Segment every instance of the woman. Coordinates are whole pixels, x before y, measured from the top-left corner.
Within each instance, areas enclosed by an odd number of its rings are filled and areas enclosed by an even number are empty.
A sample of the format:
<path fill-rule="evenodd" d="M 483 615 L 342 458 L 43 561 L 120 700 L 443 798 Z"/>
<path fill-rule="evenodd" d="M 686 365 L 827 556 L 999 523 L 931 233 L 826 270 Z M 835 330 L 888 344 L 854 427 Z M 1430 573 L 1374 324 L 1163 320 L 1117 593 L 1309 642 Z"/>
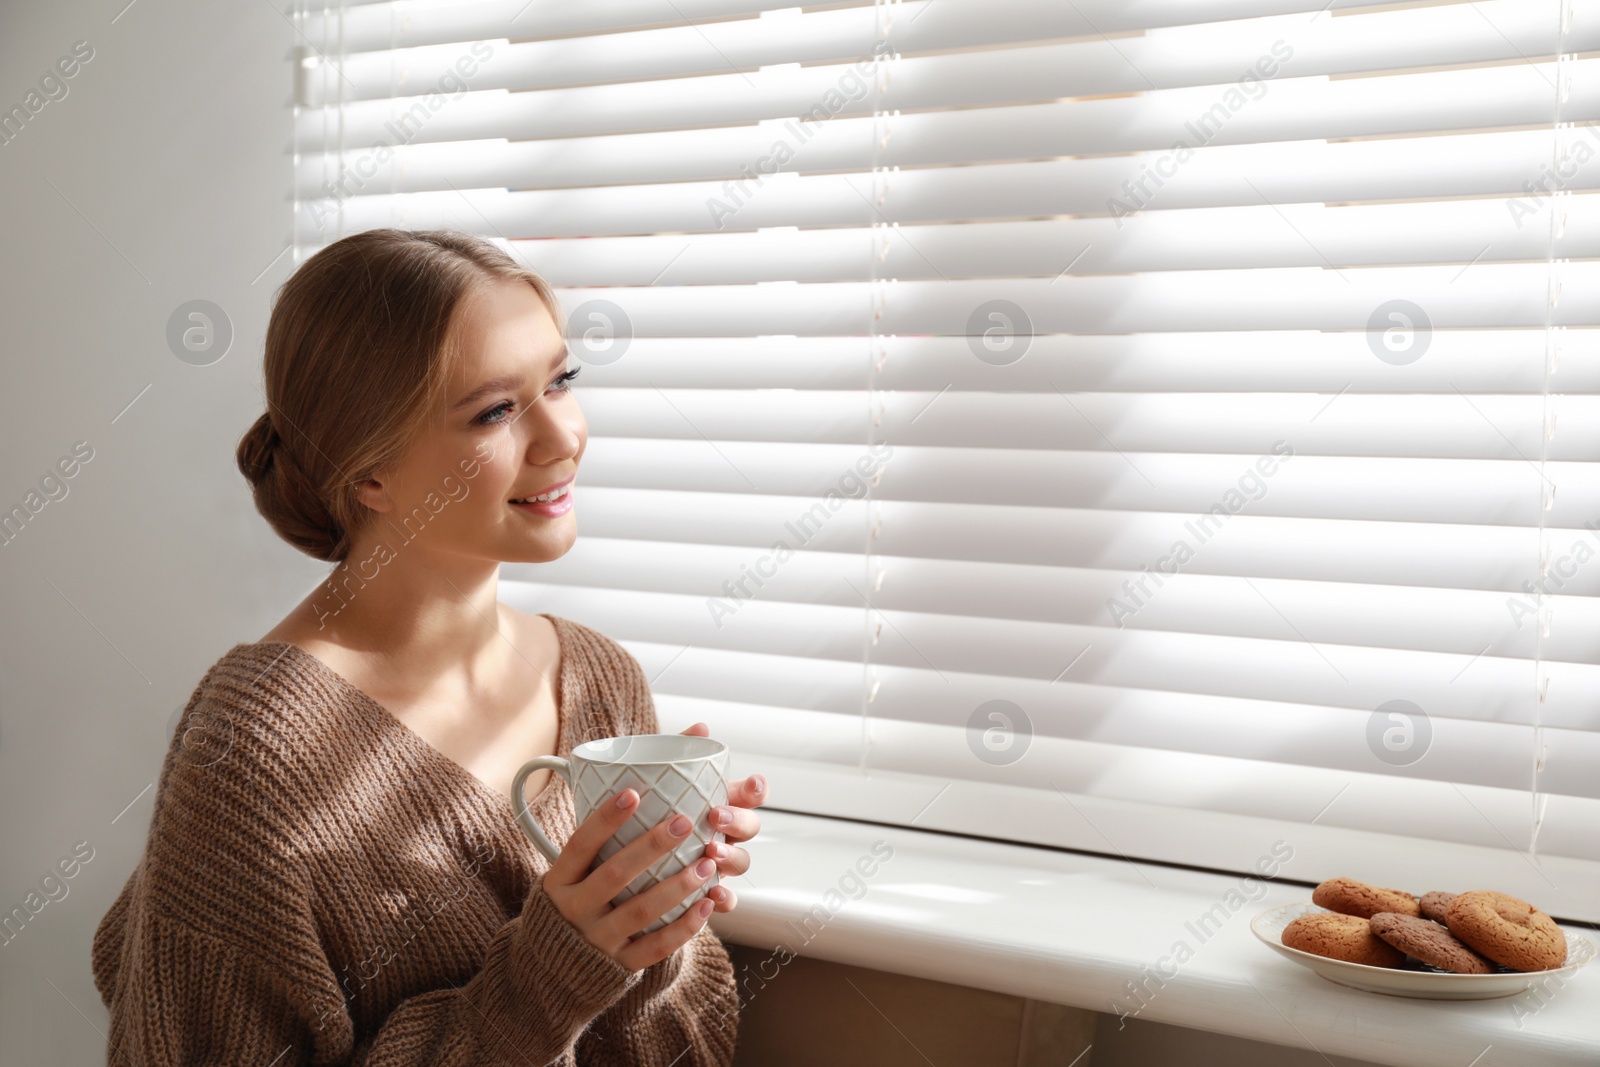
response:
<path fill-rule="evenodd" d="M 731 1064 L 739 1001 L 730 959 L 705 919 L 737 903 L 724 884 L 661 930 L 636 937 L 717 870 L 743 875 L 765 785 L 759 775 L 731 784 L 722 844 L 707 844 L 704 860 L 614 908 L 616 893 L 681 842 L 688 819 L 666 819 L 590 872 L 599 848 L 630 816 L 641 799 L 629 788 L 578 825 L 568 784 L 545 769 L 529 780 L 530 810 L 563 849 L 550 865 L 514 823 L 509 782 L 533 754 L 565 754 L 586 739 L 660 731 L 646 679 L 636 660 L 611 638 L 557 615 L 527 615 L 497 601 L 499 563 L 556 560 L 577 536 L 570 489 L 587 443 L 554 296 L 546 283 L 488 242 L 459 232 L 380 229 L 343 238 L 307 261 L 281 289 L 265 338 L 266 408 L 236 450 L 259 511 L 286 541 L 339 567 L 259 642 L 235 645 L 205 675 L 189 701 L 164 764 L 145 855 L 95 934 L 95 982 L 111 1013 L 110 1061 L 129 1064 L 362 1065 Z"/>

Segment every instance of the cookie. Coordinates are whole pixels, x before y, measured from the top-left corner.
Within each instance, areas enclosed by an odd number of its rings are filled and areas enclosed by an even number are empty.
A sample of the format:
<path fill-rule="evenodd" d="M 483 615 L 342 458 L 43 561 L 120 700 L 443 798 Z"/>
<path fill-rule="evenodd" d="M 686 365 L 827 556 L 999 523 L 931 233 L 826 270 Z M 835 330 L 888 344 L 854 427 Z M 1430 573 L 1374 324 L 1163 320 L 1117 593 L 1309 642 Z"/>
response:
<path fill-rule="evenodd" d="M 1315 904 L 1331 911 L 1366 919 L 1379 912 L 1388 912 L 1416 917 L 1421 914 L 1417 898 L 1402 891 L 1371 886 L 1349 878 L 1337 877 L 1323 882 L 1314 889 L 1312 899 Z"/>
<path fill-rule="evenodd" d="M 1388 968 L 1398 967 L 1404 960 L 1404 953 L 1373 934 L 1367 918 L 1335 913 L 1316 913 L 1301 916 L 1288 924 L 1281 933 L 1281 941 L 1286 946 L 1336 960 Z"/>
<path fill-rule="evenodd" d="M 1419 901 L 1420 910 L 1422 917 L 1441 924 L 1446 923 L 1445 910 L 1455 894 L 1439 891 L 1433 891 L 1424 894 Z"/>
<path fill-rule="evenodd" d="M 1526 972 L 1557 968 L 1566 961 L 1567 947 L 1565 935 L 1551 917 L 1521 899 L 1497 891 L 1479 890 L 1457 894 L 1446 909 L 1447 926 L 1453 935 L 1482 955 L 1513 970 Z"/>
<path fill-rule="evenodd" d="M 1496 972 L 1493 965 L 1450 933 L 1446 927 L 1428 919 L 1379 911 L 1368 922 L 1373 933 L 1392 946 L 1428 965 L 1457 974 L 1487 974 Z"/>

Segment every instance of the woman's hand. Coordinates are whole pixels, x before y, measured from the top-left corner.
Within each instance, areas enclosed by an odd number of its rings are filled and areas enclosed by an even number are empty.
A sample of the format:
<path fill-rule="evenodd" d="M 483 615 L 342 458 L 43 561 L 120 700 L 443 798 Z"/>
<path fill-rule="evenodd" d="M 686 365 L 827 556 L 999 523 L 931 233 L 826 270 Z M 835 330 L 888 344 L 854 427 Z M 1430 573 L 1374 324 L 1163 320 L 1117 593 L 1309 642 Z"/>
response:
<path fill-rule="evenodd" d="M 675 849 L 691 832 L 694 824 L 685 815 L 673 813 L 596 866 L 600 848 L 615 835 L 638 807 L 641 795 L 630 786 L 606 799 L 577 827 L 543 877 L 543 890 L 557 911 L 589 941 L 630 971 L 640 970 L 667 957 L 691 939 L 706 922 L 717 902 L 705 897 L 666 926 L 645 935 L 643 929 L 680 903 L 714 873 L 715 864 L 705 857 L 617 906 L 610 902 L 637 877 Z"/>
<path fill-rule="evenodd" d="M 720 877 L 744 875 L 750 868 L 750 857 L 747 850 L 731 843 L 738 841 L 748 841 L 760 831 L 760 816 L 753 810 L 767 801 L 766 783 L 761 775 L 753 775 L 730 785 L 727 804 L 713 809 L 711 815 L 713 829 L 723 833 L 728 843 L 709 843 L 703 854 L 714 860 Z M 728 912 L 737 906 L 737 894 L 719 879 L 719 883 L 705 894 L 715 902 L 715 912 Z M 709 725 L 699 722 L 680 732 L 689 736 L 710 736 Z M 718 815 L 725 812 L 726 822 L 718 822 Z"/>
<path fill-rule="evenodd" d="M 616 907 L 610 902 L 638 876 L 666 855 L 692 830 L 692 821 L 681 815 L 671 815 L 597 865 L 599 851 L 635 811 L 640 799 L 636 790 L 628 787 L 597 807 L 577 828 L 543 878 L 543 889 L 560 914 L 591 942 L 633 972 L 670 956 L 697 933 L 714 911 L 731 911 L 738 902 L 733 890 L 720 883 L 674 921 L 647 935 L 641 930 L 679 904 L 716 870 L 724 876 L 743 875 L 751 867 L 748 852 L 737 845 L 714 842 L 706 846 L 699 861 Z M 730 786 L 728 803 L 711 810 L 712 825 L 730 841 L 748 841 L 759 831 L 760 819 L 752 809 L 766 802 L 765 783 L 757 774 Z M 688 736 L 709 736 L 709 727 L 702 721 L 681 732 Z M 710 859 L 704 874 L 697 868 Z M 713 907 L 702 915 L 701 908 L 709 903 Z"/>

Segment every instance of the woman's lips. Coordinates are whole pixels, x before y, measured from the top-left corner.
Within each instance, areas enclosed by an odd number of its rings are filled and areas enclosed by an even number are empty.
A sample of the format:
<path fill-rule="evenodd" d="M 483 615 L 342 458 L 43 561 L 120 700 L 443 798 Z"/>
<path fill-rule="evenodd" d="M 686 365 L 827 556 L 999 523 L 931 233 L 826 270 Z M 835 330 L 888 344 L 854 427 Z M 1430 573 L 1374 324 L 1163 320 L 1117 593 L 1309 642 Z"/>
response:
<path fill-rule="evenodd" d="M 524 500 L 546 495 L 569 484 L 575 480 L 575 473 L 564 480 L 550 485 L 533 493 L 523 494 L 516 498 L 509 498 L 513 500 Z"/>
<path fill-rule="evenodd" d="M 513 508 L 537 516 L 551 518 L 565 514 L 572 509 L 574 496 L 571 478 L 566 484 L 566 491 L 558 498 L 549 502 L 532 501 L 526 502 L 509 501 Z"/>

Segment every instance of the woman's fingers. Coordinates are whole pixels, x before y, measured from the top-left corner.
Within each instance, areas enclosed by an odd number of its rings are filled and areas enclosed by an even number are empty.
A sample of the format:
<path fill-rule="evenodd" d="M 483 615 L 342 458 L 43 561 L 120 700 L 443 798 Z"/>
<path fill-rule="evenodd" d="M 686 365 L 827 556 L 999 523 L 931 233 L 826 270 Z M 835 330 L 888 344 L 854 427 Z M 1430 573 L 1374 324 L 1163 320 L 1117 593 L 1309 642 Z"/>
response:
<path fill-rule="evenodd" d="M 714 901 L 714 910 L 717 914 L 731 911 L 737 906 L 738 898 L 734 890 L 724 884 L 720 884 L 707 891 L 707 896 Z"/>
<path fill-rule="evenodd" d="M 750 868 L 750 857 L 748 851 L 740 847 L 723 843 L 712 842 L 706 846 L 705 853 L 717 863 L 718 870 L 724 875 L 737 876 L 747 873 Z"/>
<path fill-rule="evenodd" d="M 716 903 L 714 899 L 709 901 L 714 905 L 712 909 L 702 909 L 708 898 L 704 898 L 690 907 L 680 917 L 658 930 L 638 937 L 616 953 L 614 958 L 629 970 L 637 970 L 665 959 L 693 938 L 705 924 Z"/>
<path fill-rule="evenodd" d="M 760 831 L 760 817 L 753 809 L 766 803 L 770 795 L 764 775 L 753 774 L 731 785 L 726 804 L 714 807 L 708 816 L 714 831 L 722 833 L 727 843 L 711 842 L 703 853 L 714 860 L 721 875 L 736 876 L 745 874 L 750 868 L 750 857 L 748 851 L 732 843 L 751 840 Z M 720 885 L 707 894 L 716 901 L 716 912 L 730 911 L 736 905 L 737 897 L 733 890 Z M 698 721 L 682 731 L 685 736 L 709 736 L 709 725 Z"/>
<path fill-rule="evenodd" d="M 752 808 L 759 807 L 768 800 L 765 780 L 759 773 L 741 780 L 733 785 L 729 792 L 728 803 L 739 807 Z"/>
<path fill-rule="evenodd" d="M 608 929 L 618 942 L 618 959 L 626 947 L 628 938 L 644 939 L 639 932 L 678 905 L 715 874 L 715 865 L 702 857 L 671 876 L 615 906 L 597 925 Z M 686 913 L 655 934 L 664 932 L 686 917 L 700 917 L 696 914 L 703 909 L 708 915 L 715 901 L 702 898 L 689 907 Z"/>
<path fill-rule="evenodd" d="M 639 794 L 631 788 L 626 788 L 604 800 L 577 828 L 563 847 L 545 877 L 546 883 L 565 886 L 581 882 L 588 876 L 601 847 L 628 819 L 639 804 Z"/>
<path fill-rule="evenodd" d="M 761 819 L 758 813 L 750 809 L 737 807 L 730 804 L 714 806 L 708 815 L 713 831 L 723 833 L 727 840 L 736 842 L 750 840 L 759 832 Z"/>

